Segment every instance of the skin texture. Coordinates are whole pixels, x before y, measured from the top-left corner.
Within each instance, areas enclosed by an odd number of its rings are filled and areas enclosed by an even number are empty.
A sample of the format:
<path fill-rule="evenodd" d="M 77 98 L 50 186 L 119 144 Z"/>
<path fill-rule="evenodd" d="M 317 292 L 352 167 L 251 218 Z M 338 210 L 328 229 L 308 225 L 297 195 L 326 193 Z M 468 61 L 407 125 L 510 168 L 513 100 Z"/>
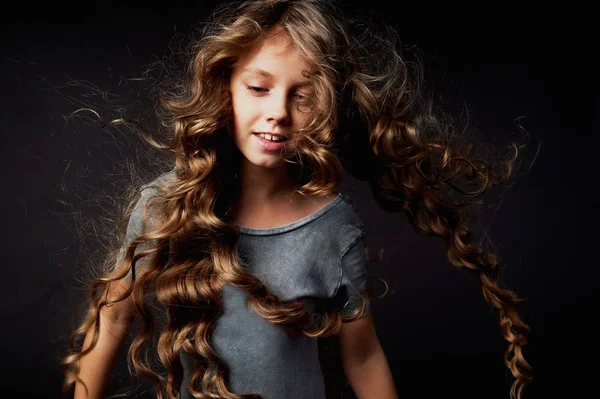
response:
<path fill-rule="evenodd" d="M 300 105 L 303 99 L 310 95 L 310 82 L 304 75 L 310 68 L 308 62 L 294 47 L 286 33 L 279 32 L 263 41 L 244 56 L 232 71 L 230 87 L 233 109 L 233 128 L 231 133 L 237 146 L 244 156 L 242 168 L 256 169 L 261 168 L 274 169 L 284 167 L 278 151 L 265 151 L 253 133 L 262 132 L 279 134 L 286 137 L 291 137 L 305 124 L 309 115 Z"/>
<path fill-rule="evenodd" d="M 293 45 L 288 35 L 282 31 L 276 31 L 242 57 L 233 69 L 230 80 L 230 90 L 233 112 L 233 122 L 229 129 L 229 133 L 242 154 L 240 170 L 241 186 L 241 193 L 235 208 L 235 219 L 238 224 L 255 228 L 268 228 L 283 225 L 300 219 L 318 210 L 334 199 L 337 194 L 318 197 L 303 197 L 294 193 L 294 182 L 290 181 L 280 151 L 268 151 L 263 148 L 255 134 L 260 132 L 277 134 L 289 138 L 293 137 L 306 122 L 310 115 L 310 110 L 303 104 L 311 94 L 310 80 L 304 75 L 311 70 L 311 65 Z M 275 206 L 278 212 L 272 212 Z"/>

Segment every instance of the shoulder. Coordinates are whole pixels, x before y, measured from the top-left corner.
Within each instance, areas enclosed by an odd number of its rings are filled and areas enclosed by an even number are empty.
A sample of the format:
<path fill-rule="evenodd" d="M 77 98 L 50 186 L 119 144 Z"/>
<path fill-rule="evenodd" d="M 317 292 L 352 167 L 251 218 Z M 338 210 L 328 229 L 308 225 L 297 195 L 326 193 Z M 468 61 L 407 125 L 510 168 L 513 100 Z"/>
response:
<path fill-rule="evenodd" d="M 129 224 L 140 225 L 144 214 L 152 204 L 151 199 L 164 193 L 167 189 L 169 181 L 175 177 L 177 172 L 173 169 L 161 174 L 139 188 L 137 195 L 137 200 L 134 201 L 133 209 L 130 218 Z"/>
<path fill-rule="evenodd" d="M 350 196 L 346 194 L 341 193 L 337 195 L 340 197 L 340 203 L 337 210 L 337 214 L 341 222 L 352 225 L 360 230 L 364 230 L 364 224 L 360 214 L 354 202 Z"/>
<path fill-rule="evenodd" d="M 294 207 L 299 209 L 300 213 L 305 217 L 310 216 L 319 212 L 327 209 L 331 207 L 338 201 L 338 193 L 331 193 L 327 195 L 317 195 L 301 197 L 298 200 L 294 205 Z"/>
<path fill-rule="evenodd" d="M 353 201 L 350 196 L 342 193 L 334 193 L 324 196 L 315 196 L 311 197 L 305 202 L 310 203 L 304 213 L 309 215 L 300 220 L 302 225 L 295 227 L 310 227 L 312 229 L 323 229 L 328 232 L 335 231 L 338 237 L 343 231 L 345 226 L 352 227 L 362 230 L 363 226 L 363 222 Z"/>
<path fill-rule="evenodd" d="M 324 216 L 323 220 L 320 224 L 325 233 L 338 248 L 340 255 L 345 253 L 351 247 L 364 236 L 364 223 L 351 197 L 340 192 L 331 204 L 336 204 Z"/>
<path fill-rule="evenodd" d="M 146 200 L 150 198 L 160 194 L 164 192 L 170 181 L 172 181 L 176 176 L 176 168 L 171 169 L 171 170 L 161 174 L 149 182 L 141 186 L 140 191 L 141 199 Z"/>

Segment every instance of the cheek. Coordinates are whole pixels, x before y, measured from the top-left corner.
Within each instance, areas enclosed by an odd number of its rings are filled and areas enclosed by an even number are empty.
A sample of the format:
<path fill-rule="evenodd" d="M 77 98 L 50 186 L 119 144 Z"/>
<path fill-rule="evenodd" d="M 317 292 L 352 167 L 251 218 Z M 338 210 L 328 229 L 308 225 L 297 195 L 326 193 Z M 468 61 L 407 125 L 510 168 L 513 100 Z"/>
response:
<path fill-rule="evenodd" d="M 245 134 L 250 131 L 254 124 L 255 118 L 252 112 L 252 104 L 249 104 L 248 101 L 238 96 L 232 96 L 232 117 L 229 125 L 230 135 L 238 138 L 239 139 L 247 135 Z"/>
<path fill-rule="evenodd" d="M 242 123 L 252 116 L 253 110 L 257 107 L 254 103 L 254 109 L 252 101 L 242 95 L 234 94 L 232 97 L 232 110 L 233 116 L 237 123 Z"/>
<path fill-rule="evenodd" d="M 231 127 L 237 126 L 243 114 L 243 108 L 241 105 L 238 97 L 232 94 L 231 99 L 231 112 L 232 116 L 231 121 Z"/>

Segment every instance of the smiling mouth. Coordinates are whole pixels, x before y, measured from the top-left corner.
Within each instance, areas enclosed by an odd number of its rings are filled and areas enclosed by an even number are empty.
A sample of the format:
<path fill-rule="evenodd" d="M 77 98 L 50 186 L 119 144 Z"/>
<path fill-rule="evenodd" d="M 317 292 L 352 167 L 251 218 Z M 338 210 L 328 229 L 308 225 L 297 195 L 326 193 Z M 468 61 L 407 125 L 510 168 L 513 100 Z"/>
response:
<path fill-rule="evenodd" d="M 273 142 L 284 142 L 288 140 L 288 138 L 284 136 L 275 134 L 265 133 L 253 133 L 256 135 L 264 139 L 265 140 Z"/>

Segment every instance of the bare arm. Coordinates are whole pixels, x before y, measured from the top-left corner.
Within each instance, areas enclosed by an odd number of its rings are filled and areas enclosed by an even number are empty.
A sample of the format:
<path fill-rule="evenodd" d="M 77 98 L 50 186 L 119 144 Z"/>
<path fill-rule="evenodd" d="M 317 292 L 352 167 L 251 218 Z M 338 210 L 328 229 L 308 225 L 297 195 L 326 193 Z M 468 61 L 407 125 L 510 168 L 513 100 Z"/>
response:
<path fill-rule="evenodd" d="M 356 321 L 344 324 L 339 335 L 342 365 L 346 376 L 355 394 L 358 399 L 397 399 L 398 396 L 389 365 L 376 333 L 372 317 L 369 315 Z"/>
<path fill-rule="evenodd" d="M 126 337 L 128 329 L 132 319 L 132 302 L 130 297 L 109 307 L 103 307 L 100 313 L 100 326 L 98 340 L 93 350 L 81 358 L 79 376 L 85 384 L 85 388 L 80 382 L 76 383 L 74 395 L 74 399 L 98 399 L 102 397 L 105 388 L 111 371 L 114 366 L 118 351 Z M 93 337 L 93 330 L 87 334 L 84 340 L 83 349 L 87 349 L 90 345 Z M 124 289 L 124 285 L 120 284 L 115 291 Z"/>

